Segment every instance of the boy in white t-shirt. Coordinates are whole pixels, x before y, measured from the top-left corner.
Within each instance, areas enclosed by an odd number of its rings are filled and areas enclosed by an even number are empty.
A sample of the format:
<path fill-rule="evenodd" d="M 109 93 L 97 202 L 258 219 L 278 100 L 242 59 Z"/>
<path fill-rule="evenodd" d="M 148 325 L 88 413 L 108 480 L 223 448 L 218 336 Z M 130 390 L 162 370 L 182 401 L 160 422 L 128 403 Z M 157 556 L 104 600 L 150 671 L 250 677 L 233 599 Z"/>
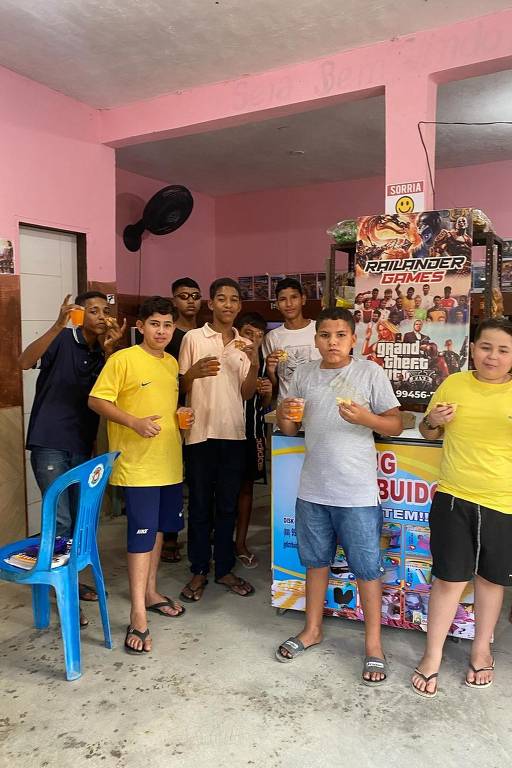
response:
<path fill-rule="evenodd" d="M 286 397 L 289 385 L 296 368 L 300 365 L 321 358 L 315 344 L 315 321 L 304 318 L 303 311 L 306 299 L 301 283 L 293 278 L 285 278 L 277 283 L 276 290 L 276 299 L 279 310 L 284 318 L 284 325 L 270 331 L 265 337 L 262 348 L 263 354 L 266 361 L 266 372 L 274 387 L 278 387 L 278 402 Z"/>

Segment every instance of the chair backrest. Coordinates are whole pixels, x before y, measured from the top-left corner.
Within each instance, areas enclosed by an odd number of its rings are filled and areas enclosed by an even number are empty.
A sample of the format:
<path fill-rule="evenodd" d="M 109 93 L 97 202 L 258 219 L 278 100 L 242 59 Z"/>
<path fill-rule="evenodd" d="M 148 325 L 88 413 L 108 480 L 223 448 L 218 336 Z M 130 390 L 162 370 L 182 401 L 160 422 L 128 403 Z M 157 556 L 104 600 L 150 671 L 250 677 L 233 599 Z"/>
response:
<path fill-rule="evenodd" d="M 71 486 L 78 485 L 78 507 L 73 532 L 73 541 L 70 559 L 85 557 L 89 554 L 96 535 L 103 496 L 115 461 L 120 452 L 112 452 L 95 457 L 57 477 L 45 492 L 42 504 L 42 526 L 40 551 L 36 567 L 44 571 L 50 568 L 54 545 L 56 529 L 57 506 L 60 494 Z"/>

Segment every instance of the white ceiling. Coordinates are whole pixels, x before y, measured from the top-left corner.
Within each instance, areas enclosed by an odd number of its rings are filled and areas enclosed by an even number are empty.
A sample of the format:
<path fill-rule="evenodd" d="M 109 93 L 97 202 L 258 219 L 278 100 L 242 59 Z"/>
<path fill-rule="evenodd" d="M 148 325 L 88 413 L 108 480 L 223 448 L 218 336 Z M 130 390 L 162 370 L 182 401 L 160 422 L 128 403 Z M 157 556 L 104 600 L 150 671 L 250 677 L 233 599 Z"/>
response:
<path fill-rule="evenodd" d="M 0 0 L 0 64 L 93 106 L 107 108 L 210 82 L 221 81 L 326 55 L 501 10 L 511 6 L 509 0 L 346 0 Z"/>
<path fill-rule="evenodd" d="M 167 182 L 184 184 L 197 191 L 216 196 L 269 188 L 297 186 L 323 182 L 362 178 L 384 174 L 385 150 L 384 97 L 375 97 L 295 115 L 207 133 L 148 143 L 118 150 L 117 163 L 119 167 Z M 512 120 L 512 70 L 448 84 L 439 88 L 437 119 L 441 121 L 473 121 Z M 441 168 L 512 159 L 512 125 L 506 126 L 453 127 L 437 126 L 436 166 Z M 303 155 L 289 154 L 302 150 Z"/>
<path fill-rule="evenodd" d="M 376 97 L 294 115 L 206 133 L 126 147 L 117 151 L 117 164 L 124 169 L 173 183 L 182 183 L 197 191 L 216 196 L 275 187 L 285 187 L 363 177 L 384 173 L 384 97 Z"/>

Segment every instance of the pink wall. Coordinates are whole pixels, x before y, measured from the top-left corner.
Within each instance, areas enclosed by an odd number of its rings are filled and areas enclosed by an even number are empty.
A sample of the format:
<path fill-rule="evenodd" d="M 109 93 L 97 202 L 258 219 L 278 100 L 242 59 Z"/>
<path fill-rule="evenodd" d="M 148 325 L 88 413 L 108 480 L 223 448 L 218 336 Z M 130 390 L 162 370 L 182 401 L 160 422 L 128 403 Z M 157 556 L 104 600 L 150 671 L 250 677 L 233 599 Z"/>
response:
<path fill-rule="evenodd" d="M 503 238 L 512 238 L 512 161 L 499 162 L 438 170 L 436 176 L 437 180 L 436 189 L 436 208 L 446 208 L 462 206 L 469 206 L 482 209 L 491 219 L 496 231 Z"/>
<path fill-rule="evenodd" d="M 222 197 L 216 200 L 216 272 L 237 276 L 248 274 L 323 270 L 330 242 L 325 230 L 337 221 L 366 214 L 383 212 L 384 180 L 381 176 L 367 179 Z M 512 236 L 512 161 L 441 170 L 437 171 L 436 208 L 466 206 L 479 207 L 490 216 L 498 233 L 504 237 Z"/>
<path fill-rule="evenodd" d="M 16 271 L 19 272 L 18 249 L 18 224 L 23 222 L 87 233 L 88 279 L 103 281 L 115 281 L 115 249 L 114 230 L 115 204 L 114 185 L 115 181 L 114 150 L 98 143 L 98 111 L 0 67 L 0 89 L 3 107 L 0 117 L 0 237 L 11 239 L 15 244 Z"/>
<path fill-rule="evenodd" d="M 216 200 L 216 263 L 218 272 L 236 276 L 251 274 L 323 270 L 330 242 L 325 230 L 341 219 L 381 210 L 384 193 L 384 178 L 375 178 L 345 182 L 324 184 L 222 197 Z"/>
<path fill-rule="evenodd" d="M 143 236 L 142 248 L 141 295 L 167 294 L 174 279 L 185 276 L 193 277 L 200 285 L 204 294 L 215 275 L 215 211 L 213 198 L 190 190 L 194 198 L 194 207 L 190 217 L 180 229 L 168 235 L 155 236 L 146 231 Z M 126 225 L 138 221 L 141 216 L 145 204 L 155 192 L 167 185 L 163 182 L 118 169 L 116 173 L 116 240 L 117 288 L 120 293 L 135 294 L 139 293 L 139 253 L 131 253 L 123 246 L 122 233 Z"/>

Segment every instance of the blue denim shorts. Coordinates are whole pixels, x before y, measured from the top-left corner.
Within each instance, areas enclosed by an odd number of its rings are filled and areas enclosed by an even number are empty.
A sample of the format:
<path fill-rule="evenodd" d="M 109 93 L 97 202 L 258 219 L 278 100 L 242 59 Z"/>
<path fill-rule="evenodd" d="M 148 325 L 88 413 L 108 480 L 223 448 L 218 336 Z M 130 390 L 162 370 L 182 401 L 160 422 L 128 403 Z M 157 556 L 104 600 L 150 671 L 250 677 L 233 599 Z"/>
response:
<path fill-rule="evenodd" d="M 295 510 L 295 523 L 299 556 L 304 568 L 320 568 L 329 566 L 335 558 L 337 544 L 343 547 L 350 570 L 358 580 L 370 581 L 380 578 L 383 572 L 380 550 L 380 538 L 383 520 L 382 512 L 379 506 L 354 507 L 338 507 L 313 503 L 297 498 Z"/>

